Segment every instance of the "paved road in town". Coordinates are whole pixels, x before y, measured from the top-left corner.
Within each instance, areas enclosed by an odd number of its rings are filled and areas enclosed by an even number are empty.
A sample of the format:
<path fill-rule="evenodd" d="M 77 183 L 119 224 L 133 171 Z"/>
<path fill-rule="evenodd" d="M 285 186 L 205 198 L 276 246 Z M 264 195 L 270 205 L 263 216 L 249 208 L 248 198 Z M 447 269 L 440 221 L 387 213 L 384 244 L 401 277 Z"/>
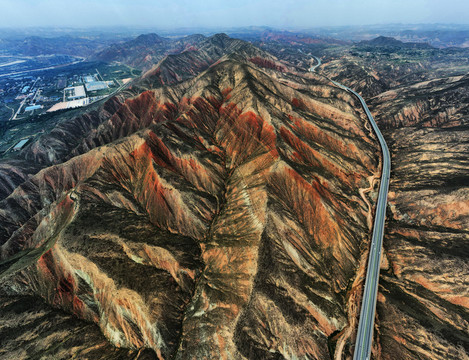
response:
<path fill-rule="evenodd" d="M 332 81 L 333 84 L 351 93 L 359 99 L 366 114 L 380 143 L 383 156 L 383 166 L 374 222 L 372 238 L 368 261 L 364 293 L 363 297 L 358 330 L 353 360 L 369 360 L 371 352 L 376 306 L 380 267 L 382 246 L 384 231 L 391 164 L 389 151 L 386 143 L 363 98 L 355 91 L 339 83 Z M 313 73 L 317 67 L 321 65 L 321 59 L 314 57 L 318 61 L 316 65 L 310 68 Z"/>

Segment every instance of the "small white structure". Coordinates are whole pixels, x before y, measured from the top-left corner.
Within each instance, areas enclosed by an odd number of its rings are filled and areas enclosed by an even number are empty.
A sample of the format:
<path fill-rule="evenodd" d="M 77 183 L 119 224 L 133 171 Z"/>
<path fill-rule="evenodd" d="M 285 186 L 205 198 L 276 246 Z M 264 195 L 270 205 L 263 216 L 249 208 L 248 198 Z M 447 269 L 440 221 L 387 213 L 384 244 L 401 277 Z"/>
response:
<path fill-rule="evenodd" d="M 22 149 L 26 144 L 29 140 L 29 138 L 25 139 L 23 139 L 18 142 L 13 148 L 12 151 L 18 151 Z"/>
<path fill-rule="evenodd" d="M 40 105 L 31 105 L 25 108 L 25 112 L 32 111 L 40 109 L 42 109 L 42 106 Z"/>

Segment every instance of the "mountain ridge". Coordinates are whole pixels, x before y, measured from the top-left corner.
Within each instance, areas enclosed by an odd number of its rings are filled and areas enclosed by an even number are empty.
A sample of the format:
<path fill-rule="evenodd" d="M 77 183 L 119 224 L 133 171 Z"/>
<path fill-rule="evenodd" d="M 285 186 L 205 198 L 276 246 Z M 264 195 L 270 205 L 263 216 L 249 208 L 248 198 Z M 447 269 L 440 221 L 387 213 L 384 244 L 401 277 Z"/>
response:
<path fill-rule="evenodd" d="M 423 49 L 430 49 L 435 48 L 428 43 L 414 42 L 404 42 L 391 37 L 379 36 L 375 38 L 370 40 L 363 40 L 359 42 L 356 46 L 364 47 L 365 46 L 381 48 L 402 48 Z"/>
<path fill-rule="evenodd" d="M 200 58 L 210 59 L 202 66 L 197 62 L 185 81 L 172 76 L 173 84 L 130 89 L 105 103 L 106 110 L 96 118 L 82 116 L 82 133 L 71 146 L 57 132 L 53 147 L 47 134 L 23 151 L 22 156 L 34 156 L 45 166 L 0 202 L 1 245 L 0 296 L 41 296 L 48 304 L 95 324 L 114 346 L 131 349 L 150 349 L 150 358 L 219 357 L 229 353 L 238 358 L 273 358 L 290 354 L 320 357 L 329 356 L 329 338 L 353 325 L 353 307 L 360 291 L 359 274 L 364 265 L 363 249 L 369 238 L 370 203 L 362 195 L 363 189 L 371 189 L 379 164 L 377 143 L 367 127 L 366 118 L 355 98 L 318 76 L 261 67 L 251 60 L 253 55 L 279 61 L 264 52 L 221 35 L 214 38 L 212 48 L 199 50 Z M 5 348 L 14 351 L 15 341 L 10 339 Z M 188 58 L 183 52 L 168 59 Z"/>

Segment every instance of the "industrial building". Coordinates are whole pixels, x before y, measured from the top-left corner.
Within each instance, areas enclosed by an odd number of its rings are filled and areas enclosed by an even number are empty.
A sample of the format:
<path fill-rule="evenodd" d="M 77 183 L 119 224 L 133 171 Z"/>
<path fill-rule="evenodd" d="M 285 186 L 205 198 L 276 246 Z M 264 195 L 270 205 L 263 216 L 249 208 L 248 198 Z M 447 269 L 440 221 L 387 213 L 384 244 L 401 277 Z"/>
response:
<path fill-rule="evenodd" d="M 108 88 L 108 86 L 107 82 L 103 81 L 91 81 L 93 82 L 89 82 L 85 83 L 86 89 L 88 92 L 95 91 L 106 89 Z"/>
<path fill-rule="evenodd" d="M 82 99 L 86 97 L 85 87 L 82 85 L 77 86 L 64 88 L 64 98 L 67 100 L 75 100 Z"/>
<path fill-rule="evenodd" d="M 89 104 L 90 104 L 90 98 L 85 98 L 81 99 L 69 101 L 57 103 L 47 110 L 47 112 L 52 112 L 56 111 L 61 110 L 76 108 L 85 106 Z"/>
<path fill-rule="evenodd" d="M 94 76 L 88 75 L 83 77 L 83 81 L 86 83 L 88 83 L 96 81 L 97 80 L 93 77 Z"/>
<path fill-rule="evenodd" d="M 31 106 L 27 106 L 25 109 L 25 112 L 30 111 L 39 110 L 37 109 L 42 109 L 42 106 L 40 105 L 29 105 Z"/>

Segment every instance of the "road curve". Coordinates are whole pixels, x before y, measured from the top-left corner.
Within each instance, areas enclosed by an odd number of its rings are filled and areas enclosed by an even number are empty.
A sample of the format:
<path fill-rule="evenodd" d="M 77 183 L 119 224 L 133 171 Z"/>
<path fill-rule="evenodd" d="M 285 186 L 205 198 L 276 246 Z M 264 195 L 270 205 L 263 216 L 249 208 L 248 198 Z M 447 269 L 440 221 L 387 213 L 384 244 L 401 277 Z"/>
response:
<path fill-rule="evenodd" d="M 380 143 L 383 156 L 383 166 L 374 222 L 372 240 L 369 255 L 365 286 L 363 297 L 354 355 L 353 360 L 369 360 L 371 351 L 377 296 L 379 278 L 382 246 L 384 231 L 391 165 L 389 149 L 378 127 L 363 98 L 355 91 L 339 83 L 332 81 L 333 84 L 353 94 L 359 99 L 366 114 Z M 313 73 L 317 67 L 321 65 L 321 59 L 314 57 L 318 64 L 310 68 Z"/>

